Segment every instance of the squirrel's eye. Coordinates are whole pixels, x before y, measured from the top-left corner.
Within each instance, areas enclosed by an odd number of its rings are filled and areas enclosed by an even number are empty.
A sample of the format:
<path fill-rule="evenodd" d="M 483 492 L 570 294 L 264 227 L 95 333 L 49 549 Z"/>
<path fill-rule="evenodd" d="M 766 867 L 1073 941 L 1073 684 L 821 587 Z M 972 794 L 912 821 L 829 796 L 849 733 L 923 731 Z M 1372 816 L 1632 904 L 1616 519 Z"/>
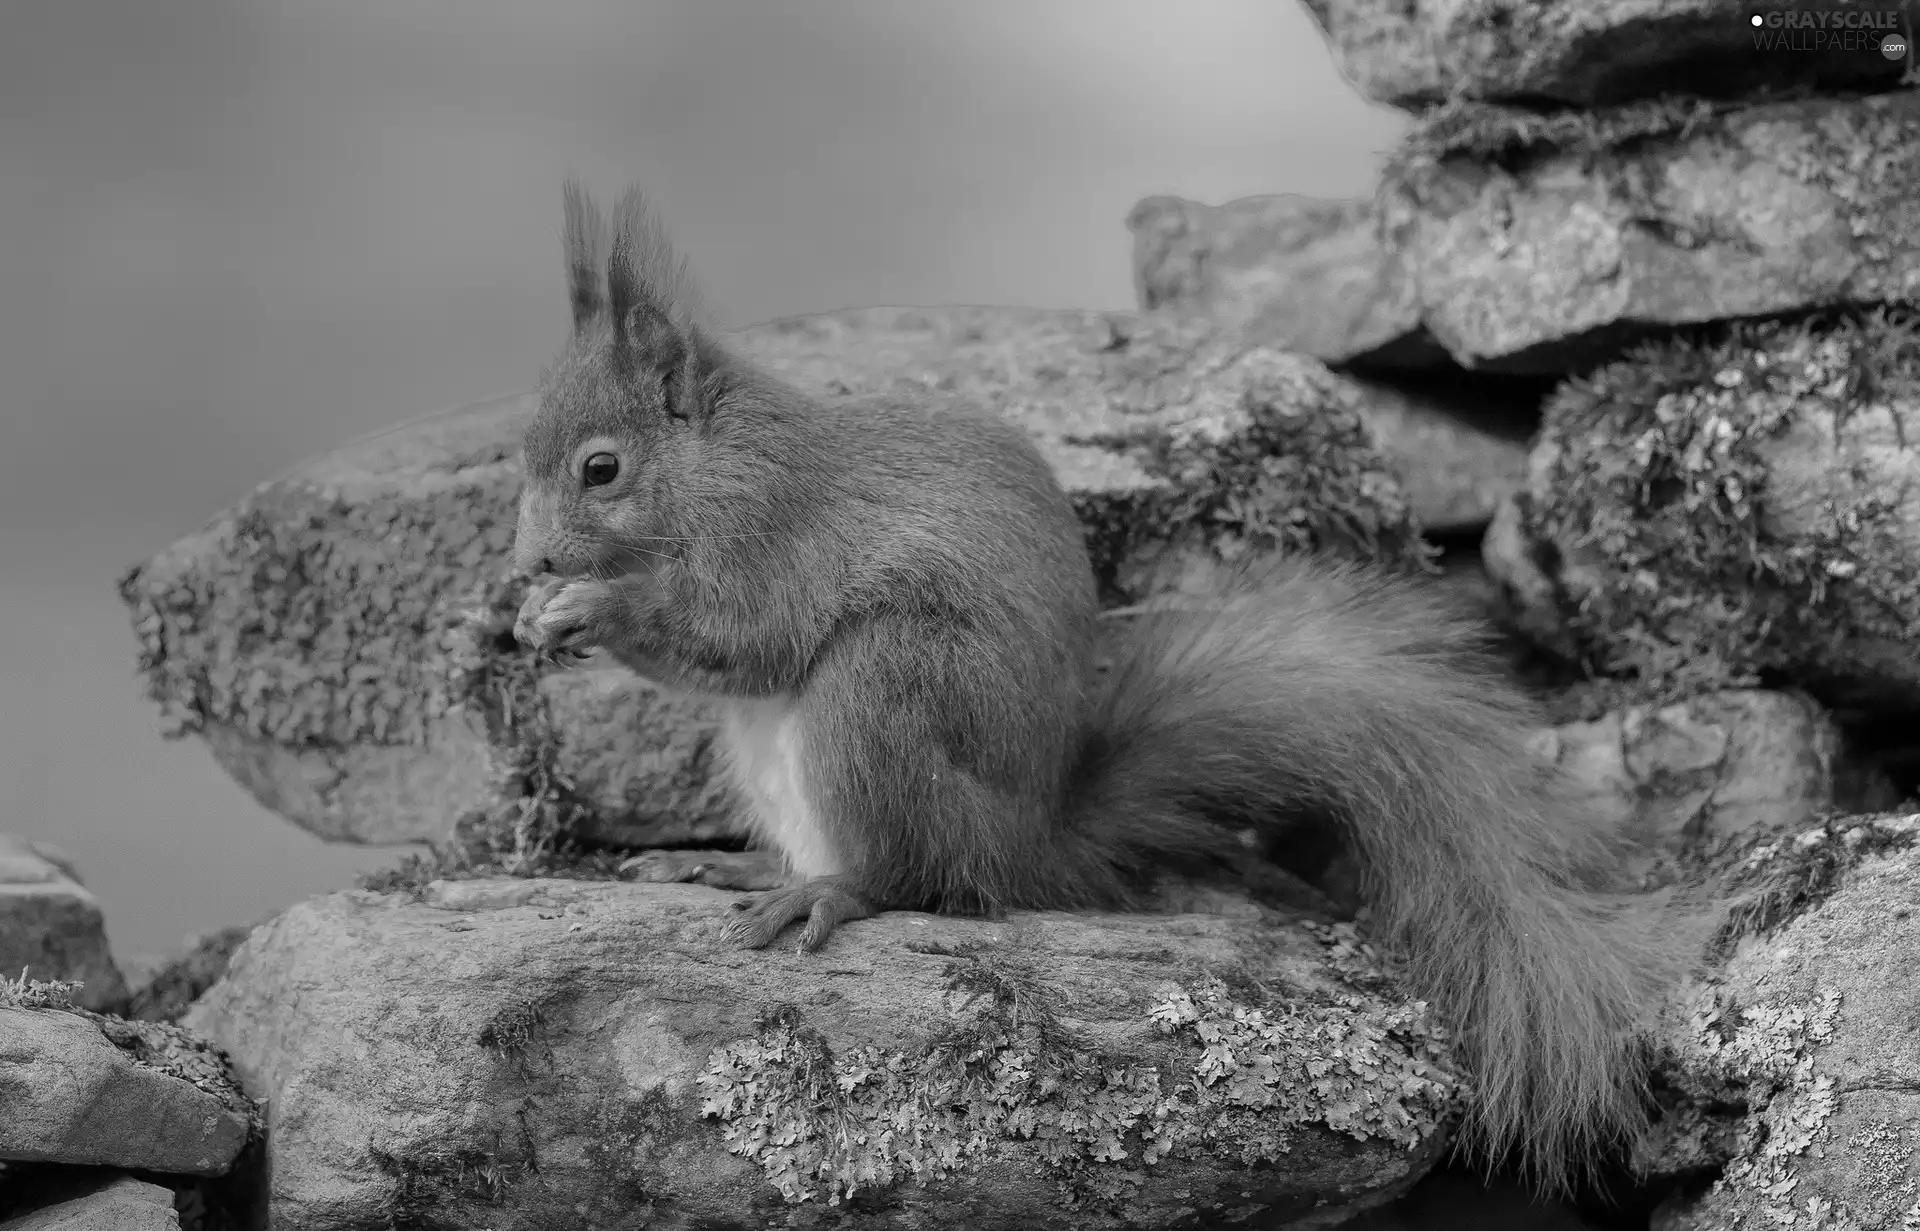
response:
<path fill-rule="evenodd" d="M 589 456 L 582 465 L 582 477 L 587 486 L 601 486 L 612 482 L 619 474 L 619 461 L 612 453 L 599 452 Z"/>

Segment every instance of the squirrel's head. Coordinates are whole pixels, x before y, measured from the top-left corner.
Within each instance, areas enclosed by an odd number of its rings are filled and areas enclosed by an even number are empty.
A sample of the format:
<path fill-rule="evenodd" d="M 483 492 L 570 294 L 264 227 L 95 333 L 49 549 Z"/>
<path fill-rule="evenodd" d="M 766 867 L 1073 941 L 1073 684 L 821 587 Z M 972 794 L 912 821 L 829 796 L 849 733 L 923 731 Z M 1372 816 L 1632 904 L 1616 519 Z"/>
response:
<path fill-rule="evenodd" d="M 695 300 L 684 264 L 675 257 L 640 193 L 630 189 L 616 208 L 610 252 L 601 273 L 602 228 L 598 211 L 576 184 L 567 183 L 565 243 L 574 328 L 564 353 L 541 378 L 537 411 L 523 438 L 524 479 L 514 550 L 515 565 L 521 572 L 611 576 L 643 569 L 672 549 L 661 539 L 676 477 L 694 473 L 714 413 L 726 393 L 725 358 L 695 322 Z"/>

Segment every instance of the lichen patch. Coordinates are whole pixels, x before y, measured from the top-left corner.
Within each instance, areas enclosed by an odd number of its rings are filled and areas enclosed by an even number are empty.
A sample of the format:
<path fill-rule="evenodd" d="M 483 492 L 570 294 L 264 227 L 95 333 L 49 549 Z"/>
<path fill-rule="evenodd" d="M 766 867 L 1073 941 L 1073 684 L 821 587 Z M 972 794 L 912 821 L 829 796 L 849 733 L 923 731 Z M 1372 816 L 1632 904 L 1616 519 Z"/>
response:
<path fill-rule="evenodd" d="M 946 972 L 956 1014 L 951 1027 L 910 1050 L 862 1044 L 835 1049 L 791 1007 L 767 1015 L 754 1036 L 718 1047 L 699 1077 L 704 1115 L 719 1120 L 728 1150 L 758 1163 L 785 1201 L 840 1203 L 864 1191 L 910 1181 L 933 1181 L 1021 1150 L 1053 1176 L 1062 1206 L 1111 1208 L 1140 1188 L 1150 1170 L 1167 1159 L 1216 1157 L 1251 1166 L 1283 1160 L 1307 1125 L 1410 1150 L 1433 1139 L 1453 1109 L 1459 1088 L 1439 1031 L 1421 1002 L 1386 1004 L 1357 994 L 1249 1008 L 1213 976 L 1164 985 L 1141 1024 L 1172 1048 L 1116 1052 L 1099 1046 L 1067 1025 L 1056 993 L 1017 964 L 1009 977 L 995 974 L 1000 954 L 963 954 Z"/>

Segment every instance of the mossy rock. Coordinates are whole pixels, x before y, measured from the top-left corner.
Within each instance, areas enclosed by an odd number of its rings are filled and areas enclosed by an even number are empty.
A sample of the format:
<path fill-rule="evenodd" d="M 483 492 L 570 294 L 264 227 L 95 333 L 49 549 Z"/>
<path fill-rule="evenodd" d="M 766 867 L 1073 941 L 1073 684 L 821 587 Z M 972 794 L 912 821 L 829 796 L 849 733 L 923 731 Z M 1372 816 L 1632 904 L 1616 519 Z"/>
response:
<path fill-rule="evenodd" d="M 1625 678 L 1643 698 L 1679 697 L 1717 688 L 1784 679 L 1847 708 L 1908 709 L 1920 704 L 1920 449 L 1920 329 L 1909 314 L 1886 312 L 1812 322 L 1732 328 L 1721 340 L 1671 340 L 1567 383 L 1549 400 L 1527 490 L 1487 536 L 1487 561 L 1536 639 L 1605 675 Z"/>
<path fill-rule="evenodd" d="M 1644 1161 L 1655 1173 L 1714 1176 L 1703 1193 L 1696 1182 L 1655 1215 L 1654 1225 L 1669 1231 L 1715 1231 L 1734 1227 L 1787 1226 L 1835 1231 L 1911 1225 L 1920 1213 L 1920 1050 L 1914 1046 L 1915 1021 L 1920 1021 L 1920 988 L 1910 974 L 1920 955 L 1920 923 L 1911 908 L 1920 884 L 1914 844 L 1920 815 L 1839 816 L 1785 838 L 1775 836 L 1729 851 L 1735 886 L 1756 906 L 1741 915 L 1726 963 L 1670 1002 L 1660 1031 L 1657 1070 L 1666 1137 L 1648 1142 Z"/>
<path fill-rule="evenodd" d="M 275 1166 L 274 1227 L 487 1226 L 501 1231 L 550 1226 L 555 1209 L 594 1227 L 1026 1228 L 1321 1225 L 1401 1193 L 1445 1152 L 1459 1085 L 1426 1006 L 1403 1000 L 1347 925 L 1311 925 L 1240 901 L 1203 914 L 1016 916 L 998 923 L 892 912 L 842 928 L 820 954 L 741 950 L 720 938 L 729 894 L 697 886 L 502 879 L 434 883 L 417 902 L 360 891 L 310 899 L 258 931 L 186 1020 L 225 1050 L 252 1091 L 266 1099 Z"/>
<path fill-rule="evenodd" d="M 416 421 L 297 466 L 123 578 L 121 591 L 133 614 L 145 684 L 174 734 L 196 734 L 261 804 L 329 840 L 396 842 L 444 838 L 457 820 L 481 817 L 484 842 L 511 867 L 538 865 L 559 831 L 619 845 L 710 844 L 732 830 L 731 808 L 711 769 L 715 720 L 703 704 L 666 694 L 616 668 L 549 671 L 518 650 L 508 631 L 526 583 L 509 575 L 521 438 L 532 399 L 516 395 Z M 1197 563 L 1248 550 L 1318 549 L 1418 567 L 1427 558 L 1392 461 L 1373 446 L 1356 386 L 1311 359 L 1233 342 L 1200 326 L 1103 313 L 964 308 L 863 310 L 775 322 L 734 336 L 762 364 L 828 398 L 903 389 L 995 407 L 1033 432 L 1083 516 L 1095 566 L 1115 601 L 1134 599 Z"/>
<path fill-rule="evenodd" d="M 1791 47 L 1776 46 L 1784 28 L 1750 25 L 1753 14 L 1790 14 L 1796 5 L 1754 5 L 1736 0 L 1305 0 L 1346 77 L 1368 99 L 1417 111 L 1455 98 L 1593 107 L 1678 90 L 1721 97 L 1759 94 L 1797 87 L 1833 90 L 1889 88 L 1900 81 L 1913 59 L 1886 59 L 1876 49 L 1886 29 L 1857 29 L 1814 46 L 1805 34 Z M 1808 18 L 1850 8 L 1867 11 L 1910 35 L 1920 14 L 1913 0 L 1814 8 Z"/>
<path fill-rule="evenodd" d="M 258 1130 L 257 1110 L 244 1094 L 222 1056 L 202 1039 L 174 1025 L 130 1021 L 68 1006 L 15 1007 L 0 1000 L 0 1095 L 8 1113 L 0 1123 L 0 1158 L 33 1163 L 112 1167 L 213 1178 L 228 1173 Z"/>
<path fill-rule="evenodd" d="M 1361 397 L 1362 411 L 1382 451 L 1394 460 L 1417 521 L 1432 533 L 1455 534 L 1483 529 L 1499 501 L 1522 483 L 1526 444 L 1537 422 L 1540 381 L 1480 377 L 1464 372 L 1425 331 L 1413 291 L 1381 239 L 1375 205 L 1368 199 L 1327 199 L 1281 194 L 1243 198 L 1215 206 L 1163 195 L 1140 201 L 1129 214 L 1136 296 L 1143 311 L 1201 317 L 1250 341 L 1339 364 Z"/>
<path fill-rule="evenodd" d="M 128 993 L 126 982 L 111 953 L 100 903 L 82 883 L 72 860 L 55 846 L 0 833 L 0 978 L 22 977 L 40 981 L 71 981 L 81 985 L 75 997 L 87 1009 L 112 1012 L 124 1008 Z"/>

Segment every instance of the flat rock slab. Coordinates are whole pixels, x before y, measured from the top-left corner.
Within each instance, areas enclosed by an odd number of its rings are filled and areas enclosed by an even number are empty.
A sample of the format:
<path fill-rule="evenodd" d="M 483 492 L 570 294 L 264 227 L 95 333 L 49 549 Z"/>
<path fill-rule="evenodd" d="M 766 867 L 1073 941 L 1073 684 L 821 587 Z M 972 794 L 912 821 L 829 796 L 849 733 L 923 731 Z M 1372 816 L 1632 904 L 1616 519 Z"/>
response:
<path fill-rule="evenodd" d="M 213 1061 L 179 1045 L 167 1028 L 126 1023 L 58 1010 L 0 1008 L 0 1123 L 0 1159 L 75 1164 L 197 1176 L 220 1175 L 230 1167 L 249 1135 L 249 1110 Z"/>
<path fill-rule="evenodd" d="M 1920 957 L 1920 920 L 1911 907 L 1920 893 L 1920 866 L 1913 843 L 1920 815 L 1860 821 L 1842 818 L 1795 841 L 1754 851 L 1755 868 L 1784 864 L 1793 883 L 1817 886 L 1812 902 L 1787 922 L 1743 941 L 1724 968 L 1675 1005 L 1667 1025 L 1665 1079 L 1700 1105 L 1745 1109 L 1740 1131 L 1729 1138 L 1734 1156 L 1707 1193 L 1661 1210 L 1653 1224 L 1665 1231 L 1701 1231 L 1734 1226 L 1897 1227 L 1913 1221 L 1920 1206 L 1920 1049 L 1914 1038 L 1920 1015 L 1920 986 L 1911 975 Z M 1828 876 L 1808 877 L 1808 868 L 1835 868 Z"/>
<path fill-rule="evenodd" d="M 1133 237 L 1133 273 L 1137 300 L 1141 309 L 1193 312 L 1246 331 L 1251 338 L 1334 363 L 1370 363 L 1391 366 L 1417 366 L 1445 360 L 1445 353 L 1420 335 L 1418 313 L 1380 240 L 1377 213 L 1370 199 L 1325 199 L 1290 193 L 1249 197 L 1214 206 L 1170 196 L 1154 196 L 1137 203 L 1126 220 Z"/>
<path fill-rule="evenodd" d="M 1777 678 L 1810 690 L 1837 707 L 1889 713 L 1920 708 L 1920 449 L 1920 327 L 1895 315 L 1876 315 L 1816 327 L 1779 325 L 1747 329 L 1718 344 L 1672 342 L 1565 385 L 1549 400 L 1526 491 L 1489 531 L 1483 552 L 1529 634 L 1546 647 L 1641 683 L 1650 693 L 1686 693 Z"/>
<path fill-rule="evenodd" d="M 23 969 L 30 980 L 78 982 L 84 985 L 74 992 L 76 1002 L 89 1009 L 110 1009 L 124 1004 L 129 990 L 111 955 L 100 904 L 80 882 L 71 859 L 50 845 L 0 833 L 0 975 L 18 979 Z"/>
<path fill-rule="evenodd" d="M 1818 98 L 1732 109 L 1698 101 L 1553 116 L 1488 107 L 1451 109 L 1411 135 L 1378 192 L 1385 242 L 1418 326 L 1463 365 L 1500 371 L 1557 373 L 1577 370 L 1649 330 L 1838 305 L 1920 298 L 1920 91 L 1858 98 Z"/>
<path fill-rule="evenodd" d="M 1454 1080 L 1419 1007 L 1395 1001 L 1342 928 L 1311 933 L 1243 903 L 1239 913 L 1144 916 L 1020 916 L 998 924 L 895 912 L 845 927 L 820 954 L 739 950 L 716 939 L 731 895 L 698 886 L 483 880 L 432 884 L 420 903 L 358 891 L 309 900 L 258 932 L 186 1021 L 230 1053 L 250 1090 L 268 1099 L 274 1166 L 272 1225 L 286 1230 L 411 1222 L 512 1229 L 548 1226 L 555 1208 L 597 1227 L 1162 1227 L 1222 1216 L 1274 1227 L 1388 1199 L 1439 1158 Z M 1237 971 L 1233 993 L 1206 972 Z"/>
<path fill-rule="evenodd" d="M 1377 102 L 1417 110 L 1457 97 L 1534 104 L 1551 101 L 1587 107 L 1677 92 L 1726 97 L 1799 87 L 1869 90 L 1893 87 L 1912 62 L 1911 56 L 1889 59 L 1877 51 L 1887 29 L 1844 26 L 1827 14 L 1857 12 L 1894 16 L 1895 29 L 1910 36 L 1920 17 L 1915 0 L 1878 0 L 1817 6 L 1757 5 L 1726 0 L 1302 0 L 1325 34 L 1337 64 L 1360 93 Z M 1788 27 L 1785 12 L 1805 7 L 1804 25 Z"/>
<path fill-rule="evenodd" d="M 111 1175 L 81 1191 L 0 1223 L 0 1231 L 177 1231 L 180 1225 L 171 1189 L 124 1175 Z"/>
<path fill-rule="evenodd" d="M 507 632 L 525 584 L 509 576 L 520 437 L 531 399 L 515 396 L 428 418 L 321 457 L 276 480 L 124 578 L 148 690 L 174 733 L 198 733 L 228 772 L 266 806 L 327 839 L 398 843 L 442 837 L 457 818 L 496 806 L 515 778 L 538 772 L 566 782 L 586 812 L 581 833 L 633 845 L 709 842 L 732 827 L 726 799 L 710 775 L 714 726 L 710 713 L 615 670 L 544 671 L 518 652 Z M 1118 597 L 1145 592 L 1223 539 L 1407 560 L 1421 551 L 1393 463 L 1371 445 L 1360 390 L 1313 359 L 1229 342 L 1201 326 L 1114 314 L 968 308 L 863 310 L 776 322 L 737 335 L 743 351 L 823 396 L 855 396 L 906 387 L 995 407 L 1032 430 L 1080 508 L 1098 569 Z"/>

